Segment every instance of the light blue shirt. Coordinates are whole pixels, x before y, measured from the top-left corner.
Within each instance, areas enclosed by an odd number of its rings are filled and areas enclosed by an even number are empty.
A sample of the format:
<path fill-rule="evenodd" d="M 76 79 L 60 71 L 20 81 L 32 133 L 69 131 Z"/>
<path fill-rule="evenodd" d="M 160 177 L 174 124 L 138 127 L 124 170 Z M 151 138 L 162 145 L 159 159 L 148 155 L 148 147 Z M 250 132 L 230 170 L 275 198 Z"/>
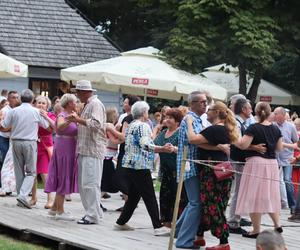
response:
<path fill-rule="evenodd" d="M 292 144 L 298 141 L 299 139 L 295 125 L 293 123 L 285 121 L 282 125 L 281 123 L 281 125 L 275 122 L 274 125 L 278 127 L 280 129 L 282 136 L 282 138 L 283 142 L 287 143 Z M 294 150 L 292 149 L 284 148 L 283 150 L 278 153 L 277 154 L 277 159 L 280 166 L 289 166 L 290 164 L 290 160 L 293 156 Z"/>
<path fill-rule="evenodd" d="M 5 128 L 11 128 L 11 134 L 10 138 L 14 140 L 18 139 L 21 140 L 28 140 L 37 141 L 38 137 L 38 131 L 39 125 L 46 129 L 49 125 L 48 121 L 40 115 L 40 111 L 36 108 L 34 108 L 31 104 L 27 103 L 22 103 L 20 106 L 15 108 L 8 112 L 5 118 L 1 123 L 1 126 Z"/>

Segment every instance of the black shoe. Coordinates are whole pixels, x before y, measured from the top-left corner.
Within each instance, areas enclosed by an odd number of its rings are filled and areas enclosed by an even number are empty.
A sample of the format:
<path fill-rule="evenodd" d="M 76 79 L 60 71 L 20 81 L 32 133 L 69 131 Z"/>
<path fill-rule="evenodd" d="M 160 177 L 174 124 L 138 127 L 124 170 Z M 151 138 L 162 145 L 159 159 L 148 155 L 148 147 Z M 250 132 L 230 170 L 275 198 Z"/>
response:
<path fill-rule="evenodd" d="M 102 208 L 103 212 L 107 212 L 107 208 L 105 208 L 100 202 L 100 207 Z"/>
<path fill-rule="evenodd" d="M 255 234 L 253 234 L 249 232 L 245 233 L 247 234 L 242 234 L 243 237 L 256 239 L 258 237 L 259 233 Z"/>
<path fill-rule="evenodd" d="M 240 223 L 240 225 L 241 227 L 246 226 L 252 226 L 252 222 L 244 218 L 241 218 Z"/>
<path fill-rule="evenodd" d="M 290 211 L 290 212 L 292 216 L 295 212 L 295 208 L 291 208 Z"/>
<path fill-rule="evenodd" d="M 276 231 L 279 233 L 283 233 L 283 231 L 282 227 L 279 227 L 275 228 L 275 232 Z"/>
<path fill-rule="evenodd" d="M 86 225 L 91 225 L 96 223 L 90 221 L 85 218 L 85 215 L 83 218 L 77 221 L 77 224 Z"/>
<path fill-rule="evenodd" d="M 122 212 L 124 207 L 123 206 L 119 208 L 114 211 L 121 212 Z"/>
<path fill-rule="evenodd" d="M 229 227 L 229 232 L 233 234 L 247 234 L 247 231 L 241 228 L 242 227 L 234 228 Z"/>

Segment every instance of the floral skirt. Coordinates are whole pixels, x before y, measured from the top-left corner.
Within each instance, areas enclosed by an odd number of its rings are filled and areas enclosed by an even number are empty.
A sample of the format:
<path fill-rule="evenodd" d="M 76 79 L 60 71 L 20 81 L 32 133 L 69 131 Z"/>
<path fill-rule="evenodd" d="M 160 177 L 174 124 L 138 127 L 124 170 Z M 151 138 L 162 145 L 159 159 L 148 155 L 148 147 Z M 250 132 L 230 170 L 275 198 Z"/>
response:
<path fill-rule="evenodd" d="M 206 231 L 210 230 L 212 234 L 219 239 L 227 239 L 229 235 L 229 227 L 227 223 L 225 214 L 226 208 L 229 200 L 232 178 L 221 181 L 217 181 L 212 169 L 205 166 L 201 166 L 200 173 L 200 197 L 202 205 L 202 218 L 200 223 L 199 232 L 198 230 L 199 235 L 203 234 L 205 230 Z"/>

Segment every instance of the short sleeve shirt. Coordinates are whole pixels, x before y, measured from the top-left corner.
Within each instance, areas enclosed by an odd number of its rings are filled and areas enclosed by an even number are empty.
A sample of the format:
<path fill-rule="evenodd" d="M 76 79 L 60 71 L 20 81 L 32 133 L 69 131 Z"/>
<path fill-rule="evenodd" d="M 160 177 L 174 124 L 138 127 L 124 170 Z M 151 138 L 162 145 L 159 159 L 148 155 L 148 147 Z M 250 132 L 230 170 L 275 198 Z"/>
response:
<path fill-rule="evenodd" d="M 247 130 L 245 131 L 245 135 L 247 135 L 253 137 L 252 143 L 251 144 L 255 145 L 259 144 L 264 143 L 266 144 L 267 150 L 264 154 L 262 154 L 258 152 L 250 150 L 247 151 L 247 157 L 258 156 L 269 159 L 273 159 L 277 158 L 275 153 L 278 140 L 282 137 L 280 130 L 274 125 L 273 124 L 269 125 L 265 125 L 258 123 L 249 126 Z"/>

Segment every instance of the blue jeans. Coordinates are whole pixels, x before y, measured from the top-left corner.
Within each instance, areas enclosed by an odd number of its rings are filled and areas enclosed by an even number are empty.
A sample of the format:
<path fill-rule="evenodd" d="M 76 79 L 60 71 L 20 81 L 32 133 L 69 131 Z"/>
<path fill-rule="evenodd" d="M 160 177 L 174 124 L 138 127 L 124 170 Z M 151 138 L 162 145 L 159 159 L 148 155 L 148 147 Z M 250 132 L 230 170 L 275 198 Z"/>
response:
<path fill-rule="evenodd" d="M 294 208 L 295 206 L 294 189 L 293 184 L 289 183 L 285 183 L 286 187 L 287 197 L 289 208 Z M 291 165 L 287 165 L 285 166 L 281 166 L 283 171 L 283 178 L 285 182 L 292 182 L 292 167 Z"/>
<path fill-rule="evenodd" d="M 176 247 L 180 248 L 181 247 L 193 247 L 193 242 L 197 233 L 200 222 L 201 216 L 200 190 L 200 182 L 199 175 L 188 179 L 184 181 L 185 189 L 187 194 L 188 200 L 188 204 L 184 210 L 176 224 L 176 230 L 175 235 L 177 235 Z"/>
<path fill-rule="evenodd" d="M 0 136 L 0 155 L 1 153 L 0 158 L 0 174 L 1 172 L 2 166 L 4 161 L 9 148 L 9 138 L 4 137 Z M 0 187 L 2 187 L 1 181 L 1 177 L 0 180 Z"/>

